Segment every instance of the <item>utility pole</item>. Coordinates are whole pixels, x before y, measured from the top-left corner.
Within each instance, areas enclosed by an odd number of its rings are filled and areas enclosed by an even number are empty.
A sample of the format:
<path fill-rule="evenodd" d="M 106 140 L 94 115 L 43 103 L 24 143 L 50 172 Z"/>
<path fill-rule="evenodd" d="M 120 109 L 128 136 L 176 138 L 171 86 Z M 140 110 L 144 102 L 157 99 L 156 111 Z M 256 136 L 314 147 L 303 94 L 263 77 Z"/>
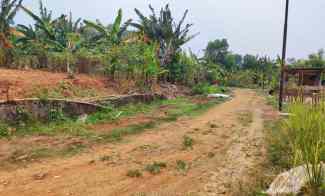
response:
<path fill-rule="evenodd" d="M 279 110 L 282 111 L 283 106 L 283 102 L 284 84 L 284 70 L 286 66 L 286 58 L 287 40 L 288 22 L 289 3 L 289 0 L 286 0 L 285 18 L 284 28 L 283 39 L 282 57 L 281 64 L 280 88 L 279 97 Z"/>

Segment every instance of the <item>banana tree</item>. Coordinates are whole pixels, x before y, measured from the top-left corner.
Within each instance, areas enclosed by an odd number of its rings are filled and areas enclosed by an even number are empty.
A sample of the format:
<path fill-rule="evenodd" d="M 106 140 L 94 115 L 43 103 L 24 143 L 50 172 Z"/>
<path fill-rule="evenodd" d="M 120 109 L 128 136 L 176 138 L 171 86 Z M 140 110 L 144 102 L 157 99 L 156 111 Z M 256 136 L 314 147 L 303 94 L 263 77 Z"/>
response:
<path fill-rule="evenodd" d="M 98 33 L 99 34 L 92 37 L 91 41 L 98 43 L 103 43 L 117 45 L 122 41 L 123 34 L 125 33 L 132 20 L 131 19 L 127 20 L 127 22 L 122 25 L 122 11 L 123 10 L 119 9 L 118 14 L 114 22 L 111 27 L 106 27 L 100 23 L 98 22 L 96 23 L 91 21 L 85 20 L 84 21 L 84 22 L 86 26 L 87 27 L 95 29 Z"/>
<path fill-rule="evenodd" d="M 82 40 L 79 33 L 80 27 L 80 18 L 74 22 L 72 18 L 72 14 L 70 13 L 69 17 L 66 15 L 62 15 L 58 18 L 53 20 L 52 21 L 50 13 L 41 4 L 40 9 L 41 16 L 38 16 L 28 9 L 22 6 L 22 8 L 31 18 L 35 20 L 35 29 L 21 25 L 19 27 L 20 32 L 24 34 L 24 37 L 18 40 L 18 42 L 26 43 L 35 42 L 39 42 L 41 46 L 43 46 L 45 50 L 52 52 L 57 52 L 61 53 L 65 56 L 66 62 L 66 69 L 70 78 L 73 77 L 73 72 L 71 66 L 72 58 L 74 53 L 80 49 L 82 44 Z"/>
<path fill-rule="evenodd" d="M 22 10 L 28 15 L 36 22 L 34 26 L 35 26 L 35 30 L 38 35 L 37 35 L 39 40 L 54 40 L 56 39 L 55 34 L 54 21 L 47 18 L 41 17 L 43 16 L 38 16 L 32 12 L 32 11 L 27 8 L 23 6 L 21 6 Z"/>
<path fill-rule="evenodd" d="M 188 10 L 185 11 L 182 18 L 178 23 L 174 21 L 169 5 L 168 4 L 163 8 L 162 8 L 158 17 L 153 7 L 149 4 L 149 8 L 151 11 L 151 15 L 145 17 L 137 8 L 135 11 L 139 18 L 139 23 L 132 23 L 131 25 L 139 30 L 139 31 L 144 33 L 147 41 L 159 42 L 160 48 L 158 54 L 160 61 L 161 66 L 166 66 L 172 63 L 178 53 L 183 45 L 195 37 L 197 34 L 193 35 L 189 35 L 189 31 L 193 24 L 189 24 L 183 25 L 188 14 Z"/>
<path fill-rule="evenodd" d="M 9 40 L 9 36 L 11 35 L 13 29 L 11 28 L 10 27 L 10 26 L 13 22 L 13 20 L 15 16 L 18 11 L 19 7 L 22 3 L 22 0 L 1 0 L 0 15 L 0 46 L 4 48 L 11 48 L 12 46 Z"/>

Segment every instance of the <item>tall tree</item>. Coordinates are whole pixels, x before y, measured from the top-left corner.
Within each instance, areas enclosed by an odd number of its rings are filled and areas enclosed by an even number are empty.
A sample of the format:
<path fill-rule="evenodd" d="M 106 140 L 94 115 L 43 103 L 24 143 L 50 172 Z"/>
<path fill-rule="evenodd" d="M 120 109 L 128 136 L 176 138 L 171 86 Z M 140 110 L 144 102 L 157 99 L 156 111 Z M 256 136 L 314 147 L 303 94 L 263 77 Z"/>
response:
<path fill-rule="evenodd" d="M 324 50 L 322 49 L 321 48 L 318 52 L 310 55 L 309 56 L 307 61 L 307 65 L 311 66 L 312 67 L 323 68 L 325 67 Z"/>
<path fill-rule="evenodd" d="M 217 40 L 209 42 L 205 50 L 205 57 L 207 60 L 212 62 L 216 64 L 220 64 L 225 65 L 226 63 L 227 54 L 229 53 L 228 48 L 229 50 L 229 45 L 227 39 L 220 39 L 222 40 L 217 39 Z"/>

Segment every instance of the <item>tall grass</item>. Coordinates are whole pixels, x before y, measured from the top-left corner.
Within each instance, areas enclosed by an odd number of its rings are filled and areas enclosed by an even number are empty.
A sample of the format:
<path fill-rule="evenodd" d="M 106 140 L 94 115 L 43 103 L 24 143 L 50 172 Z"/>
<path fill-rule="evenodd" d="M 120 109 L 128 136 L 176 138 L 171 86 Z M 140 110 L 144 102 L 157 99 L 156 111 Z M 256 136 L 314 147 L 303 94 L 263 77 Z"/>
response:
<path fill-rule="evenodd" d="M 309 105 L 305 105 L 301 103 L 294 103 L 289 106 L 289 111 L 292 115 L 288 119 L 284 121 L 283 125 L 283 129 L 289 139 L 289 147 L 292 154 L 292 161 L 294 166 L 301 165 L 301 164 L 305 165 L 309 181 L 310 187 L 314 194 L 319 194 L 321 188 L 324 182 L 324 176 L 325 178 L 324 169 L 321 163 L 325 161 L 325 105 L 321 104 L 314 106 Z"/>

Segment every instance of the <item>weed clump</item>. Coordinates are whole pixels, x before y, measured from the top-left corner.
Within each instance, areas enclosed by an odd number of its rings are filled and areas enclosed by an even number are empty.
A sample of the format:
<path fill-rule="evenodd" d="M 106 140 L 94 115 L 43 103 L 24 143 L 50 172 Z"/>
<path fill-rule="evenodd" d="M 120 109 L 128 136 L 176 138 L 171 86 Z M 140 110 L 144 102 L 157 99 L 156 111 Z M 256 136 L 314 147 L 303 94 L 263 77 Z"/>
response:
<path fill-rule="evenodd" d="M 130 170 L 127 172 L 127 176 L 130 177 L 134 178 L 138 178 L 142 177 L 142 172 L 140 170 L 136 169 L 132 170 Z"/>
<path fill-rule="evenodd" d="M 182 160 L 177 160 L 176 163 L 176 167 L 179 172 L 183 174 L 186 174 L 189 169 L 189 165 L 184 161 Z"/>
<path fill-rule="evenodd" d="M 183 139 L 183 147 L 185 150 L 189 149 L 193 149 L 194 141 L 194 139 L 188 136 L 184 136 Z"/>
<path fill-rule="evenodd" d="M 151 164 L 148 164 L 145 169 L 146 171 L 151 172 L 149 173 L 156 175 L 154 174 L 158 174 L 160 173 L 162 168 L 166 168 L 167 166 L 168 165 L 164 162 L 155 162 Z"/>

